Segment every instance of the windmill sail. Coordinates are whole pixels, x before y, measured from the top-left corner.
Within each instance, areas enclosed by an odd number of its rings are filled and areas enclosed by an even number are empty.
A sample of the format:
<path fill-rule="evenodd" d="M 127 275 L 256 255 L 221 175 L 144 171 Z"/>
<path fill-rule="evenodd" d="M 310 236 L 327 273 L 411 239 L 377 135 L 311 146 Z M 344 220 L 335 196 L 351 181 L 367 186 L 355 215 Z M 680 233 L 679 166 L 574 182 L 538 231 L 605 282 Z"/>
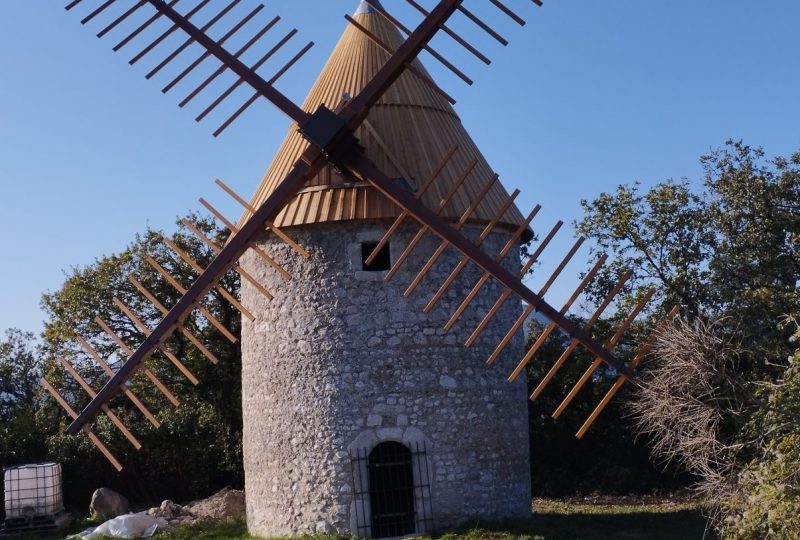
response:
<path fill-rule="evenodd" d="M 183 12 L 178 1 L 142 0 L 99 31 L 101 38 L 138 10 L 147 8 L 155 13 L 119 43 L 115 49 L 130 46 L 148 25 L 167 23 L 162 34 L 132 59 L 132 63 L 155 52 L 165 36 L 179 31 L 186 37 L 183 45 L 165 57 L 147 76 L 154 76 L 169 68 L 193 42 L 205 50 L 163 87 L 166 92 L 206 59 L 214 58 L 220 67 L 181 102 L 181 107 L 198 96 L 220 72 L 231 70 L 238 81 L 210 104 L 198 120 L 230 96 L 236 87 L 247 83 L 255 93 L 214 134 L 218 134 L 259 98 L 267 99 L 295 122 L 254 197 L 248 202 L 226 188 L 242 205 L 245 213 L 236 225 L 219 214 L 205 199 L 200 202 L 226 224 L 232 235 L 223 247 L 194 231 L 218 255 L 205 269 L 190 261 L 199 276 L 186 290 L 153 261 L 149 261 L 183 296 L 170 310 L 151 299 L 164 316 L 135 351 L 116 338 L 121 349 L 129 353 L 127 361 L 79 414 L 69 409 L 74 419 L 67 432 L 83 431 L 116 393 L 129 391 L 124 384 L 144 363 L 174 331 L 187 332 L 183 322 L 194 313 L 205 318 L 229 338 L 233 337 L 199 303 L 227 272 L 236 271 L 269 300 L 273 295 L 238 263 L 243 254 L 251 249 L 286 278 L 287 271 L 253 242 L 267 230 L 281 239 L 303 258 L 312 256 L 284 228 L 298 225 L 350 219 L 394 219 L 381 244 L 387 242 L 403 221 L 418 223 L 417 239 L 430 234 L 440 238 L 439 252 L 452 247 L 464 257 L 428 304 L 429 308 L 468 263 L 477 265 L 484 274 L 452 316 L 448 327 L 461 317 L 477 293 L 490 281 L 499 282 L 504 292 L 498 306 L 511 298 L 527 302 L 529 315 L 536 310 L 598 359 L 628 378 L 634 377 L 632 371 L 611 353 L 610 348 L 598 342 L 589 331 L 543 299 L 546 291 L 578 248 L 571 251 L 546 285 L 536 292 L 522 280 L 552 236 L 548 236 L 520 271 L 508 271 L 502 260 L 513 244 L 532 238 L 530 224 L 537 210 L 524 217 L 514 203 L 518 191 L 509 195 L 462 126 L 452 106 L 452 98 L 434 82 L 417 57 L 424 51 L 469 82 L 469 78 L 428 44 L 442 30 L 458 44 L 488 63 L 488 59 L 447 24 L 456 13 L 504 45 L 504 37 L 465 7 L 462 0 L 441 0 L 429 12 L 411 0 L 406 0 L 424 16 L 412 31 L 374 0 L 366 0 L 349 22 L 349 27 L 303 106 L 298 106 L 274 87 L 275 82 L 301 58 L 311 45 L 301 48 L 290 61 L 267 77 L 259 74 L 278 48 L 286 44 L 297 31 L 292 31 L 251 66 L 239 57 L 277 24 L 277 17 L 259 22 L 261 5 L 239 19 L 220 40 L 209 37 L 208 29 L 225 21 L 237 0 L 220 7 L 206 0 Z M 500 255 L 487 253 L 461 230 L 466 222 L 484 225 L 481 241 L 498 226 L 515 232 Z M 250 32 L 246 45 L 233 53 L 225 48 L 225 41 L 237 32 Z M 87 14 L 82 23 L 94 22 L 112 2 L 105 2 Z M 201 9 L 215 14 L 202 28 L 195 25 L 193 17 Z M 491 3 L 519 25 L 525 22 L 499 0 Z M 491 309 L 466 344 L 471 345 L 499 307 Z M 497 347 L 495 358 L 522 324 L 517 322 Z M 234 297 L 228 300 L 251 320 L 255 316 Z M 214 356 L 192 335 L 191 341 L 210 359 Z M 71 10 L 83 2 L 75 0 L 66 7 Z M 166 396 L 170 391 L 151 378 Z M 416 283 L 426 278 L 426 269 L 417 276 Z M 354 65 L 354 57 L 370 59 Z M 415 248 L 413 241 L 406 249 L 406 256 Z M 405 293 L 412 294 L 416 286 L 412 283 Z"/>

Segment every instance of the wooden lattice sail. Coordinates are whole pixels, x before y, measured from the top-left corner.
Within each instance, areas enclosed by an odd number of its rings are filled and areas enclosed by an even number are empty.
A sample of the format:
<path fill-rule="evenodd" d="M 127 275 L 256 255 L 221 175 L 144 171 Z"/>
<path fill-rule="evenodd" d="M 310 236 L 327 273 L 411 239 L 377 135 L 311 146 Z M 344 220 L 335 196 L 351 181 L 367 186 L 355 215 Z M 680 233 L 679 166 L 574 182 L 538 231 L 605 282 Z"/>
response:
<path fill-rule="evenodd" d="M 153 259 L 147 261 L 183 296 L 169 309 L 132 275 L 129 282 L 164 316 L 156 326 L 149 329 L 134 311 L 117 299 L 114 306 L 146 334 L 146 339 L 134 350 L 98 317 L 97 322 L 128 358 L 115 373 L 87 341 L 79 337 L 79 345 L 112 377 L 100 391 L 91 388 L 65 359 L 64 367 L 93 399 L 77 413 L 48 381 L 43 384 L 73 418 L 68 433 L 85 432 L 117 469 L 121 465 L 88 426 L 103 411 L 135 447 L 141 446 L 110 408 L 109 399 L 122 392 L 156 428 L 160 421 L 125 384 L 136 371 L 142 371 L 174 406 L 179 401 L 145 364 L 157 350 L 194 384 L 197 379 L 164 344 L 171 333 L 180 332 L 212 363 L 218 360 L 185 324 L 190 316 L 203 318 L 231 342 L 237 337 L 199 303 L 213 288 L 251 321 L 257 316 L 220 285 L 221 276 L 236 271 L 268 300 L 274 295 L 238 263 L 249 249 L 284 279 L 297 279 L 253 241 L 266 232 L 276 236 L 302 258 L 312 255 L 283 229 L 293 225 L 362 218 L 394 220 L 371 257 L 407 222 L 419 229 L 386 276 L 392 280 L 425 235 L 437 236 L 440 244 L 429 261 L 406 288 L 406 295 L 413 295 L 445 248 L 460 251 L 461 261 L 427 301 L 424 311 L 430 312 L 467 265 L 477 265 L 483 273 L 446 323 L 448 331 L 467 312 L 474 309 L 474 298 L 491 282 L 499 283 L 503 292 L 464 344 L 470 347 L 482 338 L 483 330 L 507 301 L 524 302 L 526 309 L 486 360 L 491 365 L 534 312 L 550 321 L 541 338 L 508 376 L 514 380 L 536 353 L 547 335 L 557 330 L 571 337 L 570 345 L 531 397 L 535 398 L 579 345 L 596 358 L 555 415 L 559 415 L 601 363 L 619 372 L 619 380 L 578 433 L 582 435 L 626 379 L 634 378 L 634 369 L 651 342 L 626 366 L 612 350 L 654 293 L 646 294 L 605 345 L 597 341 L 590 329 L 627 281 L 626 272 L 586 324 L 577 324 L 567 312 L 607 259 L 601 256 L 563 307 L 553 307 L 543 298 L 583 243 L 579 238 L 547 281 L 535 291 L 522 280 L 562 226 L 560 221 L 536 245 L 530 258 L 516 271 L 510 271 L 502 264 L 514 246 L 531 238 L 531 224 L 540 207 L 521 213 L 514 203 L 520 191 L 509 194 L 466 133 L 452 107 L 454 99 L 432 79 L 417 57 L 424 51 L 469 85 L 470 77 L 428 44 L 439 31 L 487 65 L 491 61 L 468 39 L 455 32 L 449 19 L 461 17 L 481 35 L 505 45 L 502 34 L 458 0 L 440 0 L 429 10 L 412 0 L 406 0 L 420 15 L 418 24 L 400 22 L 376 0 L 366 0 L 354 16 L 346 16 L 349 27 L 304 105 L 298 106 L 274 87 L 314 44 L 296 45 L 297 30 L 282 30 L 279 17 L 265 16 L 263 5 L 243 0 L 202 0 L 189 7 L 179 0 L 130 0 L 116 17 L 109 14 L 116 0 L 73 0 L 66 9 L 83 10 L 82 23 L 96 25 L 99 37 L 125 30 L 114 51 L 131 51 L 131 65 L 147 58 L 156 63 L 146 77 L 162 79 L 166 94 L 199 65 L 213 62 L 217 68 L 178 103 L 182 106 L 202 100 L 205 105 L 197 120 L 203 120 L 222 103 L 237 98 L 237 88 L 250 87 L 250 97 L 235 106 L 235 112 L 213 132 L 217 136 L 258 100 L 266 99 L 292 120 L 290 132 L 252 200 L 247 201 L 220 181 L 216 183 L 242 205 L 244 214 L 238 222 L 228 219 L 203 198 L 200 202 L 232 231 L 226 245 L 217 245 L 190 222 L 185 223 L 217 256 L 204 268 L 166 238 L 164 243 L 195 270 L 197 277 L 187 289 Z M 483 251 L 482 242 L 499 226 L 513 231 L 499 255 Z M 501 0 L 490 0 L 502 24 L 526 24 L 522 17 Z M 213 81 L 225 72 L 233 72 L 236 81 L 219 95 L 210 94 Z M 467 237 L 462 229 L 467 222 L 484 227 L 477 242 Z M 179 47 L 166 54 L 160 47 L 173 34 L 183 38 Z M 276 53 L 285 47 L 293 48 L 288 63 L 275 64 Z M 246 16 L 231 20 L 232 9 L 241 2 L 249 7 Z M 241 60 L 250 48 L 261 53 L 257 61 L 248 65 Z M 228 50 L 225 43 L 235 36 L 245 38 L 242 47 Z M 272 34 L 279 36 L 276 46 L 264 47 L 262 37 Z M 355 56 L 370 58 L 368 62 L 351 63 Z M 351 95 L 342 95 L 341 87 L 351 88 Z M 143 40 L 155 30 L 156 40 Z M 192 45 L 201 45 L 202 53 L 196 54 Z"/>

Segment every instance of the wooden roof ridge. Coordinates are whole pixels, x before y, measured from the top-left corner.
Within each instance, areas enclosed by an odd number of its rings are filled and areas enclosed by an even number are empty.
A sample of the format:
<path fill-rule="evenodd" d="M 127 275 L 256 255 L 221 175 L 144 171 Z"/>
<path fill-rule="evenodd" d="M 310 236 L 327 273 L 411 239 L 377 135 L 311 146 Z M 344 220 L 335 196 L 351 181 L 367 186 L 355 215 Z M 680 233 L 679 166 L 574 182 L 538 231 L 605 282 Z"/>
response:
<path fill-rule="evenodd" d="M 404 178 L 413 189 L 428 177 L 450 148 L 457 144 L 460 149 L 421 199 L 428 207 L 435 208 L 474 159 L 478 164 L 441 214 L 448 219 L 457 220 L 479 194 L 494 173 L 462 124 L 456 112 L 447 100 L 407 70 L 371 110 L 367 120 L 355 133 L 369 157 L 390 177 Z M 281 211 L 275 221 L 276 226 L 290 226 L 349 220 L 393 219 L 401 212 L 396 206 L 371 187 L 362 184 L 348 187 L 330 186 L 332 176 L 339 174 L 327 167 Z M 302 106 L 305 111 L 314 111 L 322 103 L 333 110 L 339 105 L 345 93 L 355 96 L 390 56 L 355 26 L 349 23 Z M 250 201 L 253 207 L 259 207 L 286 175 L 308 145 L 293 124 Z M 381 14 L 362 1 L 353 18 L 389 47 L 396 48 L 405 40 L 399 30 Z M 498 181 L 472 214 L 471 222 L 488 224 L 510 196 Z M 516 227 L 525 220 L 513 204 L 500 224 Z M 413 64 L 418 72 L 431 77 L 418 59 Z"/>

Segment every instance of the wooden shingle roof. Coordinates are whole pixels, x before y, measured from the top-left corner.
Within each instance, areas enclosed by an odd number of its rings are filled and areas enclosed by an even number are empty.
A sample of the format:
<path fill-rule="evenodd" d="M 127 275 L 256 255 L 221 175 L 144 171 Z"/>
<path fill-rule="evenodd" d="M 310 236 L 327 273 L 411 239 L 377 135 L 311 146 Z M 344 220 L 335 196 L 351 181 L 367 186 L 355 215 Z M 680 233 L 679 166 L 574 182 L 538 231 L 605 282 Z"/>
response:
<path fill-rule="evenodd" d="M 430 208 L 435 208 L 474 158 L 479 161 L 464 184 L 444 210 L 443 216 L 456 221 L 494 173 L 468 134 L 448 101 L 407 70 L 370 111 L 367 121 L 355 133 L 366 153 L 388 176 L 404 178 L 412 188 L 420 187 L 453 145 L 459 144 L 458 151 L 422 200 Z M 281 211 L 274 223 L 280 227 L 345 220 L 394 218 L 399 214 L 398 208 L 370 186 L 361 184 L 344 187 L 330 187 L 331 175 L 338 174 L 328 166 Z M 334 110 L 341 102 L 344 94 L 356 95 L 390 56 L 353 25 L 348 26 L 303 104 L 304 110 L 312 112 L 322 103 Z M 308 144 L 293 125 L 252 198 L 252 205 L 258 207 L 284 178 Z M 377 12 L 363 4 L 354 15 L 355 20 L 394 50 L 404 41 L 397 28 Z M 483 223 L 491 221 L 509 195 L 498 181 L 472 216 L 472 222 Z M 518 209 L 512 204 L 501 223 L 517 227 L 524 220 Z M 428 75 L 418 59 L 414 67 Z"/>

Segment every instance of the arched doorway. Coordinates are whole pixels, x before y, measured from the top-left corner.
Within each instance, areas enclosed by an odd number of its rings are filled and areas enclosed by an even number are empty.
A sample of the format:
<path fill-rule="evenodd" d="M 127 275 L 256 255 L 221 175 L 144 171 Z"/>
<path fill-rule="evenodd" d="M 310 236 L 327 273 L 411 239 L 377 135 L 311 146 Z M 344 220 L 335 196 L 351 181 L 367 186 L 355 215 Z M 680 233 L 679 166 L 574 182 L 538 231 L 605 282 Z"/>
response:
<path fill-rule="evenodd" d="M 377 444 L 370 453 L 368 459 L 369 481 L 369 493 L 371 512 L 371 529 L 372 537 L 377 538 L 400 536 L 416 532 L 415 523 L 414 482 L 412 464 L 412 452 L 408 447 L 398 442 L 388 441 Z"/>

